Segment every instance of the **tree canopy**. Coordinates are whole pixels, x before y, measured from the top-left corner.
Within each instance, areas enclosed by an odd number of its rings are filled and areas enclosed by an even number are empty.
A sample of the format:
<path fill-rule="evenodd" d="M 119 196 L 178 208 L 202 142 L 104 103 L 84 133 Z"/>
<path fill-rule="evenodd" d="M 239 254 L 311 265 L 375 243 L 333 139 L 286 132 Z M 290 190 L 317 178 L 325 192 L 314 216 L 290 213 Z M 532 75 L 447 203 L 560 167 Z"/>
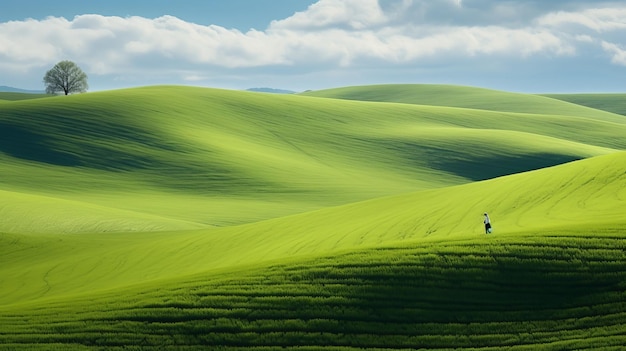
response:
<path fill-rule="evenodd" d="M 73 93 L 84 92 L 88 89 L 87 76 L 74 62 L 66 60 L 58 63 L 51 69 L 47 71 L 43 79 L 43 81 L 46 87 L 46 93 L 51 94 L 62 92 L 66 95 Z"/>

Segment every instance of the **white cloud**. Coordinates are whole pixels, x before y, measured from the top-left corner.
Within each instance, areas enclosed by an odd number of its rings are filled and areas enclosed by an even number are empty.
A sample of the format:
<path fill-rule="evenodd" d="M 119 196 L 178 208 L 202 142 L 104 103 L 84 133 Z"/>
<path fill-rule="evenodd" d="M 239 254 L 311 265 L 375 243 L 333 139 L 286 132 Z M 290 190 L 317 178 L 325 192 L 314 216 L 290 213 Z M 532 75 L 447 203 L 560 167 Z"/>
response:
<path fill-rule="evenodd" d="M 438 60 L 443 58 L 447 60 L 484 55 L 515 56 L 527 56 L 541 52 L 545 52 L 557 55 L 573 55 L 574 48 L 549 32 L 537 31 L 515 30 L 497 27 L 463 27 L 440 28 L 435 34 L 426 30 L 424 35 L 419 34 L 419 28 L 408 28 L 404 31 L 396 29 L 385 29 L 377 31 L 351 32 L 332 30 L 302 34 L 300 38 L 308 47 L 306 56 L 315 55 L 315 60 L 330 61 L 338 61 L 344 68 L 360 61 L 374 59 L 382 62 L 406 64 L 423 60 Z M 298 48 L 292 48 L 291 58 L 297 55 Z"/>
<path fill-rule="evenodd" d="M 52 18 L 44 21 L 29 20 L 18 22 L 17 21 L 0 24 L 0 55 L 4 60 L 6 64 L 10 62 L 17 63 L 22 62 L 26 66 L 36 65 L 47 61 L 46 57 L 57 56 L 60 49 L 50 38 L 52 34 L 49 29 L 68 23 L 64 19 L 56 18 Z"/>
<path fill-rule="evenodd" d="M 388 21 L 388 19 L 381 9 L 377 0 L 322 0 L 312 5 L 305 12 L 298 12 L 292 16 L 286 19 L 273 21 L 269 27 L 276 30 L 313 30 L 321 28 L 338 27 L 344 27 L 352 29 L 359 30 L 382 24 Z"/>
<path fill-rule="evenodd" d="M 612 62 L 619 65 L 626 66 L 626 50 L 615 44 L 607 42 L 602 42 L 602 48 L 607 52 L 612 55 Z"/>
<path fill-rule="evenodd" d="M 310 12 L 299 13 L 283 21 L 274 22 L 266 32 L 252 30 L 245 33 L 213 25 L 204 26 L 186 22 L 171 16 L 149 19 L 138 17 L 121 18 L 96 15 L 81 15 L 70 21 L 60 18 L 50 18 L 40 21 L 11 22 L 0 25 L 0 53 L 6 60 L 16 62 L 30 62 L 34 65 L 48 64 L 66 58 L 74 59 L 94 68 L 97 73 L 105 74 L 136 66 L 138 70 L 145 61 L 162 61 L 165 66 L 180 64 L 207 65 L 235 68 L 290 64 L 315 64 L 320 61 L 345 67 L 362 59 L 377 59 L 394 63 L 405 62 L 438 55 L 464 55 L 497 54 L 528 55 L 544 51 L 556 54 L 570 53 L 573 49 L 546 31 L 511 29 L 499 27 L 422 27 L 409 24 L 379 27 L 384 18 L 374 7 L 375 1 L 369 1 L 370 10 L 348 5 L 349 1 L 323 0 L 310 8 Z M 329 19 L 322 28 L 311 29 L 314 23 L 326 13 Z M 362 21 L 357 14 L 371 14 L 375 16 L 362 16 Z M 343 23 L 353 29 L 344 29 Z"/>
<path fill-rule="evenodd" d="M 605 32 L 626 30 L 626 7 L 616 8 L 599 8 L 589 9 L 578 12 L 567 12 L 561 11 L 545 15 L 538 19 L 537 23 L 542 26 L 546 26 L 559 27 L 577 25 L 594 31 L 600 33 Z"/>
<path fill-rule="evenodd" d="M 245 32 L 213 25 L 199 25 L 170 16 L 156 18 L 103 16 L 95 14 L 80 15 L 70 20 L 52 17 L 41 20 L 30 20 L 0 23 L 0 77 L 7 72 L 34 72 L 40 75 L 53 64 L 64 59 L 74 60 L 90 75 L 135 76 L 160 74 L 184 81 L 202 81 L 221 69 L 228 70 L 224 75 L 232 74 L 233 70 L 247 70 L 266 67 L 298 68 L 302 72 L 371 67 L 417 66 L 443 62 L 459 66 L 469 58 L 494 61 L 582 55 L 581 45 L 609 53 L 614 64 L 624 65 L 626 61 L 623 48 L 626 28 L 626 6 L 583 9 L 579 11 L 557 11 L 533 17 L 529 15 L 540 10 L 528 8 L 532 2 L 500 2 L 489 0 L 472 2 L 457 0 L 322 0 L 288 18 L 272 21 L 265 31 L 252 30 Z M 523 11 L 528 16 L 510 26 L 507 21 Z M 477 19 L 486 19 L 478 24 Z"/>
<path fill-rule="evenodd" d="M 206 80 L 209 77 L 199 75 L 191 74 L 189 75 L 183 76 L 183 80 L 189 82 L 197 82 Z"/>
<path fill-rule="evenodd" d="M 588 35 L 575 35 L 574 37 L 576 41 L 583 43 L 592 43 L 595 41 L 594 38 Z"/>

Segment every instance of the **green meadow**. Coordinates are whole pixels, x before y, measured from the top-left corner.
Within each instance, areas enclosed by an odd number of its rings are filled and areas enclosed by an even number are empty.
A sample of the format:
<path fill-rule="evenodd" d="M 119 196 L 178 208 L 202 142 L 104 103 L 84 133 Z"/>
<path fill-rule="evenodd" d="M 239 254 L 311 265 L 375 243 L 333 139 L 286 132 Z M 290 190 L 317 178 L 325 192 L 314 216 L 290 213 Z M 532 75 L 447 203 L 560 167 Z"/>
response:
<path fill-rule="evenodd" d="M 620 350 L 626 342 L 626 119 L 621 113 L 624 100 L 604 95 L 540 96 L 466 87 L 426 85 L 378 85 L 284 95 L 179 86 L 154 86 L 57 97 L 0 95 L 0 350 L 592 350 Z M 495 233 L 484 235 L 482 212 L 490 212 Z"/>
<path fill-rule="evenodd" d="M 626 115 L 626 94 L 618 94 L 615 93 L 611 94 L 547 94 L 544 96 L 557 99 L 576 104 L 606 111 L 622 115 Z"/>
<path fill-rule="evenodd" d="M 27 93 L 9 92 L 0 92 L 0 103 L 8 101 L 25 100 L 42 98 L 46 97 L 50 97 L 50 95 L 44 94 Z"/>

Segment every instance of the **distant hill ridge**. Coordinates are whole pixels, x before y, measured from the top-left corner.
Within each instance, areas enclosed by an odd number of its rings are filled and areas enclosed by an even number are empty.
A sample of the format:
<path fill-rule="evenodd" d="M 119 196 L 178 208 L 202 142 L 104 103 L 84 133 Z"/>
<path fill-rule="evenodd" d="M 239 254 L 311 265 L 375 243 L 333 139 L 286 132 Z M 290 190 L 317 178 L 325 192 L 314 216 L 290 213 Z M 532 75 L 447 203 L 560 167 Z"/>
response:
<path fill-rule="evenodd" d="M 8 86 L 0 86 L 0 92 L 10 92 L 17 93 L 36 94 L 45 94 L 45 90 L 31 90 L 16 88 Z"/>
<path fill-rule="evenodd" d="M 597 109 L 593 107 L 589 108 L 587 104 L 577 104 L 549 96 L 516 93 L 473 87 L 451 85 L 421 84 L 389 84 L 385 85 L 373 85 L 346 87 L 304 92 L 299 95 L 340 99 L 379 102 L 388 102 L 424 105 L 482 109 L 492 111 L 560 115 L 600 118 L 607 121 L 626 124 L 626 118 L 616 114 L 610 109 Z M 616 103 L 616 99 L 611 102 Z"/>
<path fill-rule="evenodd" d="M 292 94 L 296 93 L 295 91 L 280 89 L 271 88 L 265 87 L 259 87 L 257 88 L 253 88 L 247 89 L 247 91 L 256 92 L 272 93 L 277 94 Z"/>
<path fill-rule="evenodd" d="M 626 94 L 544 94 L 544 96 L 569 102 L 576 104 L 610 112 L 626 116 Z"/>
<path fill-rule="evenodd" d="M 24 200 L 26 209 L 41 195 L 127 211 L 123 220 L 110 220 L 106 226 L 74 222 L 75 202 L 63 202 L 65 208 L 52 226 L 45 226 L 46 206 L 28 216 L 44 218 L 26 223 L 30 231 L 74 231 L 84 228 L 105 231 L 140 231 L 151 226 L 148 217 L 138 218 L 145 226 L 132 224 L 133 212 L 171 219 L 162 222 L 166 229 L 199 225 L 228 226 L 413 191 L 458 185 L 551 166 L 626 149 L 626 124 L 608 122 L 625 117 L 542 97 L 547 114 L 496 111 L 500 105 L 515 111 L 514 98 L 520 106 L 528 102 L 527 95 L 480 92 L 482 109 L 355 101 L 292 95 L 268 94 L 194 87 L 153 86 L 58 97 L 0 103 L 0 190 L 36 196 Z M 6 213 L 0 229 L 10 232 L 24 228 L 23 223 L 13 224 Z M 414 87 L 391 87 L 391 93 Z M 122 212 L 110 211 L 112 217 L 119 218 Z M 18 222 L 22 212 L 16 210 L 14 220 Z M 564 108 L 572 115 L 555 114 Z M 83 219 L 96 218 L 89 213 L 84 213 Z M 388 87 L 379 87 L 381 95 Z"/>

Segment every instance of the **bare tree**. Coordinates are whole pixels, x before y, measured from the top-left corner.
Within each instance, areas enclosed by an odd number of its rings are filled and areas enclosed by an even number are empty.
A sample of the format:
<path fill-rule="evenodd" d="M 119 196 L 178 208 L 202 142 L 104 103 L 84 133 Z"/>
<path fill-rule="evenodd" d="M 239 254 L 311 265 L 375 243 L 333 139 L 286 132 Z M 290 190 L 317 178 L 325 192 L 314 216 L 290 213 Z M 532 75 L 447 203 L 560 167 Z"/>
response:
<path fill-rule="evenodd" d="M 51 94 L 55 94 L 59 92 L 62 92 L 66 95 L 79 92 L 84 92 L 88 89 L 87 76 L 74 62 L 65 60 L 58 63 L 51 69 L 47 71 L 43 79 L 43 81 L 46 87 L 46 93 Z"/>

